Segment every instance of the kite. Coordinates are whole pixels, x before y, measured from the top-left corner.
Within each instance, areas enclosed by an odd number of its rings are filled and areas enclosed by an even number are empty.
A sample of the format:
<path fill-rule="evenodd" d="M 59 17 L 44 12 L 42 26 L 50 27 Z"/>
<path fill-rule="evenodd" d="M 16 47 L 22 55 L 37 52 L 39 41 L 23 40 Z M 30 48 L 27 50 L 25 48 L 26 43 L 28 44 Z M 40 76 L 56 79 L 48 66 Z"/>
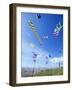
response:
<path fill-rule="evenodd" d="M 32 76 L 34 76 L 34 72 L 35 72 L 34 68 L 35 68 L 36 60 L 38 54 L 35 53 L 35 52 L 31 52 L 33 53 L 33 57 L 34 67 L 32 73 Z"/>
<path fill-rule="evenodd" d="M 41 17 L 41 15 L 39 14 L 37 14 L 37 18 L 40 19 Z"/>
<path fill-rule="evenodd" d="M 48 35 L 47 35 L 42 38 L 47 39 L 48 39 Z"/>
<path fill-rule="evenodd" d="M 46 55 L 45 59 L 46 57 L 46 61 L 45 64 L 48 64 L 48 60 L 47 62 L 48 58 Z"/>
<path fill-rule="evenodd" d="M 32 31 L 33 32 L 40 43 L 41 46 L 42 44 L 42 40 L 36 29 L 36 28 L 33 23 L 31 19 L 28 21 L 28 23 Z"/>
<path fill-rule="evenodd" d="M 47 55 L 45 58 L 48 59 Z"/>
<path fill-rule="evenodd" d="M 54 34 L 53 32 L 54 36 L 58 36 L 60 31 L 62 30 L 63 26 L 64 25 L 61 25 L 60 21 L 56 26 L 55 30 L 54 28 Z"/>
<path fill-rule="evenodd" d="M 60 30 L 61 31 L 63 27 L 63 25 L 59 22 L 56 26 L 54 30 L 53 35 L 55 39 L 57 45 L 57 38 L 59 34 Z"/>
<path fill-rule="evenodd" d="M 60 61 L 59 63 L 59 69 L 61 66 Z"/>
<path fill-rule="evenodd" d="M 50 59 L 52 57 L 50 53 L 49 55 Z"/>
<path fill-rule="evenodd" d="M 32 48 L 35 48 L 35 45 L 31 43 L 32 44 L 30 44 Z"/>
<path fill-rule="evenodd" d="M 38 54 L 35 53 L 35 52 L 31 52 L 33 53 L 33 58 L 37 58 Z"/>
<path fill-rule="evenodd" d="M 48 64 L 48 57 L 47 56 L 45 57 L 46 61 L 45 64 Z"/>
<path fill-rule="evenodd" d="M 45 64 L 48 64 L 48 61 L 46 61 Z"/>
<path fill-rule="evenodd" d="M 62 53 L 62 50 L 59 50 L 59 53 Z"/>
<path fill-rule="evenodd" d="M 34 58 L 33 62 L 36 63 L 36 60 Z"/>

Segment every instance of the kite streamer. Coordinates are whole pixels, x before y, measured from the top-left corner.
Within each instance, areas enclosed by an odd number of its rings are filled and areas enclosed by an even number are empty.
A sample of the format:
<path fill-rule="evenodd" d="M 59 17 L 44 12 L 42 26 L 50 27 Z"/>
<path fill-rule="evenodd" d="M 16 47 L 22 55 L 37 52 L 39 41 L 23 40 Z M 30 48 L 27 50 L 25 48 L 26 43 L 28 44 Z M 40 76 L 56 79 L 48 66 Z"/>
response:
<path fill-rule="evenodd" d="M 35 26 L 34 25 L 30 19 L 29 22 L 28 22 L 30 27 L 31 27 L 33 33 L 34 31 L 34 33 L 36 37 L 42 46 L 42 40 L 39 35 L 37 31 Z"/>

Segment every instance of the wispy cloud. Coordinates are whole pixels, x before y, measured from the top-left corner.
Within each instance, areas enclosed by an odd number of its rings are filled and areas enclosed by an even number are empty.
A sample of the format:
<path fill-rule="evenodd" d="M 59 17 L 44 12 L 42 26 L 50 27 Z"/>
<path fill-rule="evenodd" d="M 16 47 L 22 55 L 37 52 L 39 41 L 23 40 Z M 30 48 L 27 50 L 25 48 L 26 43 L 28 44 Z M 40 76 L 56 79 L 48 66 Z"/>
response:
<path fill-rule="evenodd" d="M 60 57 L 55 57 L 50 60 L 52 63 L 64 62 L 63 61 L 63 57 L 62 56 Z"/>

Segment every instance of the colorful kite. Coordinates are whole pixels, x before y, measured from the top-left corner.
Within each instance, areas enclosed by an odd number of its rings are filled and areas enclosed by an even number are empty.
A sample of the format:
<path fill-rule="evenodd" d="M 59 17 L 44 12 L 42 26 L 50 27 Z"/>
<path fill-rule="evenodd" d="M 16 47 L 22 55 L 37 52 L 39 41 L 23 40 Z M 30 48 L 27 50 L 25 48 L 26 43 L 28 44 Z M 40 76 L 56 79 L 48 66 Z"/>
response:
<path fill-rule="evenodd" d="M 60 31 L 62 30 L 63 26 L 64 25 L 61 25 L 60 21 L 56 26 L 55 30 L 54 28 L 54 33 L 53 33 L 55 38 L 56 37 L 58 36 Z"/>

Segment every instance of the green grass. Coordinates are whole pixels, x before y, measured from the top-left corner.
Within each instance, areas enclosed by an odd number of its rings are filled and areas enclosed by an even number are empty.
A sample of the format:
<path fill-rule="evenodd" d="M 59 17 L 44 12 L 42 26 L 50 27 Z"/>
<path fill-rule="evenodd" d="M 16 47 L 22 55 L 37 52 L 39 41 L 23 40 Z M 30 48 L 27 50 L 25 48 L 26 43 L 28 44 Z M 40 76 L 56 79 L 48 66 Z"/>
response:
<path fill-rule="evenodd" d="M 49 69 L 43 70 L 35 74 L 34 76 L 48 76 L 59 75 L 63 75 L 63 68 L 59 68 L 61 69 L 58 68 L 56 69 Z"/>

